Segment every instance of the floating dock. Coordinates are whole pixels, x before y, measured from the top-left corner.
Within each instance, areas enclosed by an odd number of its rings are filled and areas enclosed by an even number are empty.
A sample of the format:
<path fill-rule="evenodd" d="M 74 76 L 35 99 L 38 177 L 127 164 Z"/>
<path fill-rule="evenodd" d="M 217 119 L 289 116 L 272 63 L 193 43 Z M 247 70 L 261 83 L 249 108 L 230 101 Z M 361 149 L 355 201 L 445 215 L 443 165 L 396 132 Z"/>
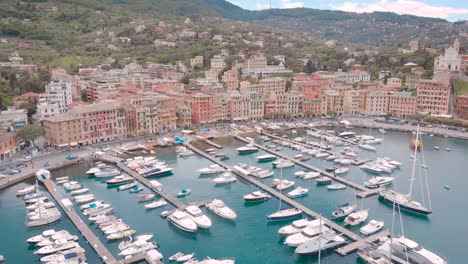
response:
<path fill-rule="evenodd" d="M 348 254 L 353 252 L 366 245 L 374 242 L 384 237 L 388 237 L 391 233 L 387 230 L 385 230 L 357 241 L 337 249 L 336 252 L 343 256 L 348 255 Z"/>
<path fill-rule="evenodd" d="M 109 264 L 114 264 L 119 263 L 102 243 L 90 229 L 82 220 L 75 210 L 66 206 L 62 202 L 63 198 L 56 190 L 56 185 L 49 178 L 43 181 L 44 185 L 48 191 L 72 222 L 95 251 L 104 263 Z"/>
<path fill-rule="evenodd" d="M 283 154 L 267 148 L 258 144 L 254 143 L 256 147 L 277 156 L 281 158 L 290 160 L 298 165 L 310 170 L 318 172 L 325 176 L 326 176 L 333 180 L 341 183 L 346 185 L 359 191 L 357 195 L 358 197 L 363 198 L 378 194 L 381 190 L 380 188 L 376 189 L 369 189 L 361 185 L 339 176 L 337 176 L 306 163 L 295 159 Z M 251 143 L 246 139 L 237 135 L 236 134 L 235 138 L 246 143 Z"/>
<path fill-rule="evenodd" d="M 126 166 L 120 161 L 110 158 L 101 157 L 96 159 L 104 162 L 116 164 L 115 165 L 120 169 L 148 188 L 158 195 L 162 197 L 167 201 L 177 208 L 181 208 L 185 206 L 186 205 L 173 196 L 161 190 L 159 190 L 151 184 L 150 180 L 142 176 L 136 172 L 132 170 Z"/>
<path fill-rule="evenodd" d="M 192 145 L 188 144 L 186 146 L 195 152 L 209 160 L 225 168 L 225 169 L 229 169 L 239 177 L 248 182 L 269 193 L 277 198 L 294 207 L 303 211 L 307 215 L 316 219 L 321 218 L 327 226 L 339 233 L 344 235 L 350 239 L 354 241 L 360 240 L 362 238 L 360 236 L 337 224 L 323 217 L 319 214 L 313 211 L 299 203 L 276 191 L 272 188 L 253 178 L 242 174 L 237 172 L 236 170 L 232 170 L 230 166 L 225 163 L 220 161 L 214 157 L 209 155 L 202 151 Z"/>
<path fill-rule="evenodd" d="M 201 140 L 210 145 L 218 149 L 222 149 L 224 147 L 220 145 L 216 143 L 215 143 L 212 141 L 208 139 L 203 137 L 199 137 Z"/>

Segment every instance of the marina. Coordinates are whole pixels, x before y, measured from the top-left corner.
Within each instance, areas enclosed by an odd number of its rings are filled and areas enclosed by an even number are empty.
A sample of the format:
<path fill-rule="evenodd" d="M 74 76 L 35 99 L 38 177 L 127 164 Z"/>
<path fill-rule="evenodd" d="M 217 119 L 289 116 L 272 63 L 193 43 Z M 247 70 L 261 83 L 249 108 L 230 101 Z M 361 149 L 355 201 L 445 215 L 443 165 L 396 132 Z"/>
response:
<path fill-rule="evenodd" d="M 260 148 L 258 153 L 243 156 L 237 154 L 236 149 L 246 143 L 235 138 L 220 138 L 213 141 L 223 147 L 223 152 L 232 159 L 222 162 L 214 156 L 206 154 L 202 150 L 213 146 L 201 141 L 196 141 L 186 147 L 199 154 L 181 159 L 175 156 L 172 148 L 158 149 L 156 155 L 174 169 L 174 175 L 145 178 L 126 167 L 118 158 L 103 155 L 102 159 L 115 165 L 124 173 L 132 176 L 143 189 L 143 193 L 153 193 L 169 202 L 168 208 L 145 210 L 143 204 L 138 204 L 136 200 L 137 194 L 106 187 L 100 179 L 83 176 L 90 165 L 80 164 L 57 170 L 53 172 L 54 177 L 69 176 L 69 181 L 77 181 L 98 199 L 109 201 L 127 223 L 140 232 L 154 232 L 161 244 L 161 251 L 166 258 L 179 251 L 187 253 L 196 252 L 197 259 L 203 259 L 205 255 L 219 258 L 233 256 L 240 263 L 316 263 L 317 258 L 313 256 L 297 256 L 287 247 L 283 246 L 283 240 L 276 237 L 277 229 L 291 222 L 275 223 L 268 223 L 265 216 L 276 210 L 279 191 L 270 187 L 269 183 L 272 178 L 261 179 L 238 175 L 234 167 L 240 162 L 261 167 L 263 169 L 271 169 L 271 163 L 257 163 L 256 156 L 272 153 Z M 314 180 L 304 180 L 296 178 L 294 172 L 303 168 L 312 171 L 316 171 L 295 162 L 296 166 L 284 169 L 286 179 L 296 181 L 295 187 L 300 186 L 309 189 L 309 195 L 292 200 L 286 197 L 286 193 L 292 190 L 284 191 L 283 204 L 299 208 L 307 219 L 322 219 L 326 226 L 331 228 L 348 239 L 348 244 L 337 249 L 338 254 L 322 252 L 322 258 L 332 263 L 354 263 L 356 258 L 355 251 L 369 242 L 388 235 L 388 230 L 366 237 L 358 235 L 360 226 L 348 228 L 343 227 L 340 221 L 326 220 L 336 206 L 344 201 L 353 203 L 354 197 L 362 191 L 352 187 L 345 190 L 331 192 L 325 187 L 315 186 Z M 434 250 L 450 262 L 456 263 L 456 253 L 435 241 L 425 241 L 423 235 L 427 227 L 439 223 L 442 208 L 436 197 L 433 201 L 434 211 L 429 221 L 407 214 L 402 215 L 405 225 L 405 233 L 429 249 Z M 185 234 L 168 224 L 166 220 L 160 216 L 162 211 L 171 211 L 177 208 L 183 209 L 189 204 L 196 204 L 213 222 L 213 226 L 208 230 L 200 230 L 195 234 Z M 237 182 L 222 186 L 215 186 L 211 180 L 219 175 L 201 178 L 196 171 L 214 163 L 231 170 L 238 178 Z M 363 206 L 369 209 L 369 219 L 383 219 L 386 224 L 384 230 L 389 228 L 390 222 L 391 208 L 378 200 L 375 196 L 367 195 Z M 238 214 L 237 219 L 231 222 L 223 220 L 204 208 L 203 204 L 215 198 L 222 200 Z M 452 180 L 431 178 L 431 184 L 435 196 L 455 194 L 460 187 Z M 399 160 L 404 162 L 402 169 L 395 171 L 392 175 L 396 180 L 390 187 L 404 193 L 408 170 L 409 161 L 400 156 Z M 351 166 L 349 171 L 341 177 L 360 185 L 370 178 L 359 167 Z M 440 140 L 450 142 L 454 140 L 443 138 L 433 138 L 429 145 L 435 144 L 444 148 L 450 147 L 451 152 L 447 152 L 451 159 L 458 160 L 457 154 L 465 142 L 457 142 L 458 146 L 453 144 L 447 145 Z M 258 250 L 268 248 L 277 250 L 271 254 L 254 254 L 246 247 L 238 246 L 242 241 L 241 237 L 248 237 L 249 241 L 256 241 L 262 245 Z M 258 190 L 268 193 L 273 199 L 251 204 L 244 202 L 243 196 Z M 408 148 L 407 141 L 389 148 L 388 154 L 381 154 L 378 145 L 377 150 L 378 155 L 394 157 L 403 148 Z M 313 158 L 305 163 L 322 171 L 331 165 L 324 159 Z M 99 233 L 95 235 L 114 257 L 118 255 L 114 244 L 106 242 Z M 293 160 L 297 152 L 285 147 L 278 157 Z M 180 198 L 174 197 L 183 188 L 191 188 L 192 195 Z M 375 153 L 368 153 L 363 150 L 358 156 L 363 159 L 375 159 Z M 153 188 L 150 182 L 153 178 L 164 184 L 162 190 Z M 398 132 L 389 131 L 385 136 L 387 141 L 392 137 L 405 137 Z M 143 261 L 144 256 L 136 256 L 120 262 Z M 7 259 L 11 258 L 6 250 L 0 246 L 0 251 Z M 228 246 L 230 250 L 223 255 L 215 254 Z M 0 195 L 2 199 L 11 188 L 6 188 Z M 57 188 L 64 198 L 72 197 Z M 443 185 L 451 185 L 451 190 L 444 189 Z M 274 177 L 278 177 L 279 169 L 272 169 L 276 173 Z M 428 160 L 431 170 L 436 166 Z M 247 257 L 241 252 L 250 252 Z M 60 222 L 67 222 L 66 216 Z M 23 259 L 32 253 L 25 253 Z M 209 247 L 201 246 L 209 242 Z M 458 221 L 454 217 L 449 221 Z"/>

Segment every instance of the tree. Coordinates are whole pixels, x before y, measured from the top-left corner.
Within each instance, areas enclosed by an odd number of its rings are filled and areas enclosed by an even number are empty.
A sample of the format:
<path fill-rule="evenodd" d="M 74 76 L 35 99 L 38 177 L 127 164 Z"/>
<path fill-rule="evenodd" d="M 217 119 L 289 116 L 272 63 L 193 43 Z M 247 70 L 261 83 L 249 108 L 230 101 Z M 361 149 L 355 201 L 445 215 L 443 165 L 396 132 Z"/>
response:
<path fill-rule="evenodd" d="M 26 125 L 19 130 L 18 133 L 23 140 L 27 141 L 31 141 L 34 147 L 36 146 L 35 143 L 35 139 L 36 139 L 44 135 L 45 135 L 45 131 L 43 127 L 39 125 Z"/>

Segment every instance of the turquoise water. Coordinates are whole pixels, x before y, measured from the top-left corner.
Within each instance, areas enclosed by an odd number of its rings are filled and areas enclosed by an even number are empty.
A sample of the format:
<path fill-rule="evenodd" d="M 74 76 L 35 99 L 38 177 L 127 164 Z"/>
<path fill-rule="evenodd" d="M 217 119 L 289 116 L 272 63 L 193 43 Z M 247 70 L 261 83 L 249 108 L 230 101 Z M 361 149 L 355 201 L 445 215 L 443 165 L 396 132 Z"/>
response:
<path fill-rule="evenodd" d="M 200 178 L 195 171 L 200 168 L 208 166 L 212 163 L 199 156 L 177 158 L 173 148 L 159 149 L 157 156 L 175 168 L 174 175 L 156 179 L 163 184 L 166 191 L 175 195 L 181 188 L 192 188 L 192 194 L 181 200 L 185 203 L 214 198 L 222 199 L 226 204 L 237 212 L 238 218 L 233 222 L 222 219 L 204 208 L 202 210 L 213 220 L 213 226 L 208 230 L 201 230 L 195 234 L 186 233 L 175 228 L 160 216 L 161 211 L 173 208 L 169 206 L 148 211 L 136 199 L 137 195 L 106 188 L 106 184 L 84 175 L 89 165 L 84 164 L 54 172 L 56 178 L 65 175 L 74 177 L 88 188 L 100 199 L 111 202 L 117 213 L 139 233 L 152 232 L 155 236 L 154 240 L 160 243 L 160 251 L 167 257 L 178 251 L 196 252 L 199 259 L 209 256 L 214 258 L 235 257 L 239 263 L 317 263 L 317 257 L 298 258 L 276 233 L 278 228 L 287 223 L 269 223 L 266 219 L 266 215 L 278 210 L 278 200 L 273 199 L 257 205 L 245 205 L 241 196 L 257 189 L 243 181 L 221 187 L 215 187 L 210 178 Z M 423 137 L 425 149 L 424 154 L 429 170 L 431 197 L 433 212 L 427 219 L 403 213 L 402 218 L 406 236 L 420 242 L 423 246 L 436 252 L 442 256 L 450 263 L 462 263 L 463 246 L 468 244 L 468 230 L 463 226 L 467 216 L 465 191 L 468 187 L 464 163 L 467 159 L 468 143 L 464 141 L 438 137 Z M 25 240 L 45 229 L 28 230 L 23 224 L 25 212 L 23 202 L 13 196 L 19 186 L 15 186 L 0 192 L 0 216 L 2 220 L 0 235 L 11 238 L 8 243 L 0 242 L 0 253 L 15 263 L 37 263 L 37 257 L 33 255 Z M 359 156 L 372 158 L 387 156 L 403 163 L 402 167 L 392 175 L 396 178 L 392 188 L 404 193 L 408 191 L 411 163 L 409 146 L 410 134 L 397 132 L 390 132 L 385 135 L 384 144 L 377 146 L 377 154 L 360 149 Z M 296 181 L 296 186 L 309 187 L 309 195 L 297 200 L 313 210 L 328 217 L 336 206 L 344 202 L 354 202 L 360 205 L 360 200 L 356 201 L 354 190 L 329 191 L 324 187 L 316 186 L 315 181 L 303 181 L 294 177 L 293 172 L 303 169 L 297 166 L 283 170 L 284 177 Z M 265 154 L 261 152 L 244 156 L 238 156 L 234 149 L 244 144 L 233 139 L 223 138 L 215 141 L 226 147 L 218 152 L 226 152 L 232 158 L 226 162 L 231 165 L 241 162 L 272 169 L 271 163 L 256 163 L 255 156 Z M 369 219 L 384 220 L 387 228 L 391 225 L 391 207 L 383 204 L 375 196 L 364 200 L 363 206 L 370 209 Z M 332 252 L 322 253 L 322 263 L 357 263 L 355 254 L 343 258 Z M 357 167 L 352 167 L 345 177 L 361 183 L 370 177 Z M 102 241 L 107 244 L 110 251 L 117 257 L 117 243 L 108 243 L 98 230 L 92 226 Z M 100 263 L 95 254 L 81 239 L 80 241 L 87 251 L 89 263 Z M 74 233 L 78 233 L 65 217 L 54 229 L 66 228 Z M 307 162 L 321 168 L 331 166 L 331 162 L 318 159 L 313 159 Z M 419 182 L 415 182 L 415 200 L 420 196 Z M 283 152 L 292 155 L 299 152 L 284 148 Z M 395 233 L 402 234 L 397 221 Z M 443 187 L 446 183 L 452 187 L 448 192 Z M 269 185 L 273 178 L 261 180 Z M 438 151 L 433 149 L 434 144 L 442 149 Z M 275 177 L 279 177 L 279 170 L 275 170 Z M 452 148 L 451 152 L 444 151 L 446 147 Z M 201 149 L 209 147 L 201 143 Z M 358 232 L 358 226 L 353 231 Z"/>

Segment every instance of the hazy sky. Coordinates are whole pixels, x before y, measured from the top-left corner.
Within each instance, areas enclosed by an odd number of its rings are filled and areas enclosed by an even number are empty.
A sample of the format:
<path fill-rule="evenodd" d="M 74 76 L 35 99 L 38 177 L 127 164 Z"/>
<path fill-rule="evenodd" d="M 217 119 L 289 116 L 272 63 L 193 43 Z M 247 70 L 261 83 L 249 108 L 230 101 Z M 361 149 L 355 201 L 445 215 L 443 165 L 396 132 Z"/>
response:
<path fill-rule="evenodd" d="M 420 16 L 443 18 L 451 21 L 464 20 L 468 20 L 468 0 L 382 0 L 294 0 L 271 0 L 271 4 L 273 8 L 288 8 L 305 7 L 323 9 L 332 9 L 360 13 L 365 12 L 382 11 L 393 12 L 401 14 L 410 14 Z M 246 9 L 254 10 L 265 9 L 269 8 L 270 0 L 227 0 Z"/>

